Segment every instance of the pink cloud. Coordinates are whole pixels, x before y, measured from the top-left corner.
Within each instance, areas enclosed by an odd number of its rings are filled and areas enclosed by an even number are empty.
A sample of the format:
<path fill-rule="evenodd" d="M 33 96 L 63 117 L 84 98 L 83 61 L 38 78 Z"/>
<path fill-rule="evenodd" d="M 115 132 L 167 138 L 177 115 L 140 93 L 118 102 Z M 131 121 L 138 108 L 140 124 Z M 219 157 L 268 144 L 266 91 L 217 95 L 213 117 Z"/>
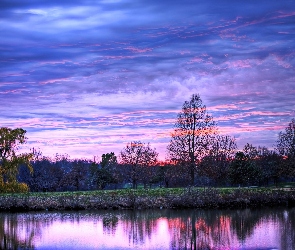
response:
<path fill-rule="evenodd" d="M 147 48 L 141 49 L 134 47 L 130 47 L 132 46 L 126 48 L 126 49 L 134 53 L 144 53 L 149 52 L 153 50 L 152 48 Z"/>
<path fill-rule="evenodd" d="M 182 55 L 189 54 L 192 52 L 188 50 L 181 50 L 179 53 Z"/>
<path fill-rule="evenodd" d="M 246 59 L 248 60 L 241 60 L 231 61 L 227 61 L 226 64 L 227 64 L 229 68 L 250 68 L 252 67 L 250 63 L 250 60 Z"/>
<path fill-rule="evenodd" d="M 222 134 L 228 134 L 247 133 L 259 132 L 268 131 L 281 131 L 285 128 L 284 127 L 283 125 L 277 125 L 271 124 L 263 126 L 259 126 L 259 128 L 256 124 L 250 125 L 251 124 L 244 122 L 246 123 L 236 123 L 241 127 L 235 126 L 223 126 L 218 129 L 218 131 Z"/>
<path fill-rule="evenodd" d="M 70 62 L 72 61 L 66 60 L 61 60 L 59 61 L 51 61 L 41 62 L 38 64 L 43 65 L 48 65 L 53 64 L 51 65 L 61 64 L 65 64 Z"/>
<path fill-rule="evenodd" d="M 276 117 L 282 116 L 286 116 L 290 115 L 290 112 L 280 112 L 262 111 L 252 111 L 250 112 L 241 112 L 237 114 L 230 115 L 220 116 L 216 118 L 213 119 L 216 121 L 226 121 L 242 119 L 249 117 L 256 116 L 269 116 L 267 117 L 274 116 L 278 116 Z M 256 124 L 255 126 L 257 126 Z"/>
<path fill-rule="evenodd" d="M 220 111 L 225 110 L 225 111 L 237 109 L 240 108 L 237 105 L 233 104 L 220 104 L 222 105 L 211 106 L 206 109 L 209 111 Z"/>
<path fill-rule="evenodd" d="M 11 94 L 20 93 L 24 90 L 18 89 L 11 89 L 13 90 L 8 90 L 0 92 L 0 94 Z"/>
<path fill-rule="evenodd" d="M 290 68 L 294 67 L 290 64 L 290 63 L 285 60 L 287 59 L 283 57 L 278 55 L 274 55 L 275 57 L 275 61 L 276 59 L 277 64 L 287 69 Z"/>
<path fill-rule="evenodd" d="M 51 84 L 57 82 L 68 82 L 71 80 L 68 78 L 54 78 L 56 79 L 46 80 L 48 81 L 44 81 L 38 82 L 42 85 Z"/>
<path fill-rule="evenodd" d="M 190 63 L 199 63 L 203 61 L 203 59 L 198 57 L 196 57 L 192 58 L 189 62 Z"/>

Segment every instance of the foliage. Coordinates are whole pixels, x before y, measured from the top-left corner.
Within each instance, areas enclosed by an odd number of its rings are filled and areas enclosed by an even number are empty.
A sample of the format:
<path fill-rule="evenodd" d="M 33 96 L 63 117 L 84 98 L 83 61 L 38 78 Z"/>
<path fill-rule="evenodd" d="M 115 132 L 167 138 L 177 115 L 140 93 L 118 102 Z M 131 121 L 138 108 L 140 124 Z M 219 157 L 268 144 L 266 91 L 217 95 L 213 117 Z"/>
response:
<path fill-rule="evenodd" d="M 208 115 L 206 108 L 198 94 L 193 94 L 190 100 L 184 102 L 182 109 L 178 116 L 170 143 L 167 148 L 169 157 L 172 160 L 177 162 L 182 165 L 188 165 L 188 167 L 190 178 L 190 185 L 194 184 L 196 168 L 200 161 L 208 154 L 213 142 L 213 139 L 216 132 L 215 122 L 213 120 L 212 116 Z"/>
<path fill-rule="evenodd" d="M 30 187 L 31 191 L 44 192 L 50 192 L 59 190 L 59 189 L 61 185 L 61 181 L 63 178 L 65 172 L 62 170 L 61 165 L 58 161 L 56 162 L 52 161 L 50 158 L 44 157 L 32 163 L 32 165 L 34 170 L 32 175 L 27 175 L 27 182 Z"/>
<path fill-rule="evenodd" d="M 188 183 L 190 183 L 190 179 L 188 166 L 183 164 L 176 164 L 176 162 L 174 162 L 170 160 L 170 161 L 163 162 L 157 166 L 157 177 L 159 181 L 160 186 L 163 186 L 167 188 L 174 187 L 182 187 L 187 186 Z"/>
<path fill-rule="evenodd" d="M 219 185 L 226 185 L 227 183 L 229 168 L 231 162 L 234 157 L 235 151 L 237 147 L 235 138 L 229 136 L 223 135 L 215 135 L 214 142 L 210 150 L 208 155 L 203 158 L 200 164 L 199 175 L 208 177 L 212 180 L 214 184 Z"/>
<path fill-rule="evenodd" d="M 0 193 L 25 193 L 29 192 L 29 188 L 27 184 L 23 183 L 19 183 L 15 181 L 15 182 L 0 183 Z"/>
<path fill-rule="evenodd" d="M 253 159 L 251 160 L 255 161 L 256 167 L 257 167 L 260 174 L 260 181 L 259 179 L 260 184 L 264 184 L 268 185 L 270 180 L 271 180 L 276 184 L 277 184 L 279 179 L 283 176 L 284 172 L 284 170 L 282 167 L 282 157 L 272 150 L 270 150 L 265 147 L 258 146 L 258 147 L 254 149 L 255 153 L 256 153 Z"/>
<path fill-rule="evenodd" d="M 102 155 L 102 160 L 100 164 L 98 164 L 95 162 L 92 163 L 90 169 L 90 182 L 94 189 L 103 189 L 110 183 L 117 183 L 118 181 L 117 168 L 118 163 L 117 162 L 117 158 L 113 152 L 110 153 L 107 153 Z"/>
<path fill-rule="evenodd" d="M 66 173 L 65 173 L 63 177 L 60 181 L 60 186 L 67 187 L 66 189 L 69 190 L 74 190 L 78 191 L 81 190 L 86 189 L 85 184 L 87 176 L 87 172 L 88 162 L 83 160 L 75 160 L 71 162 L 71 169 Z"/>
<path fill-rule="evenodd" d="M 19 185 L 16 185 L 17 181 L 17 176 L 20 164 L 23 164 L 27 166 L 31 172 L 32 168 L 30 161 L 34 155 L 31 153 L 25 153 L 17 155 L 16 152 L 19 148 L 20 145 L 26 143 L 26 136 L 25 138 L 26 131 L 20 128 L 15 129 L 11 129 L 3 126 L 0 130 L 0 183 L 3 188 L 6 184 L 8 187 L 3 189 L 9 189 L 13 190 Z M 21 187 L 24 185 L 20 185 Z"/>
<path fill-rule="evenodd" d="M 115 152 L 110 152 L 112 153 L 107 153 L 102 155 L 102 159 L 101 164 L 100 162 L 102 168 L 109 168 L 109 169 L 116 165 L 117 165 L 117 158 L 114 153 Z"/>
<path fill-rule="evenodd" d="M 237 152 L 235 156 L 235 158 L 231 164 L 229 173 L 229 177 L 232 184 L 235 184 L 244 185 L 244 186 L 257 183 L 258 178 L 260 173 L 258 171 L 255 165 L 251 160 L 249 155 L 247 155 L 242 152 Z"/>

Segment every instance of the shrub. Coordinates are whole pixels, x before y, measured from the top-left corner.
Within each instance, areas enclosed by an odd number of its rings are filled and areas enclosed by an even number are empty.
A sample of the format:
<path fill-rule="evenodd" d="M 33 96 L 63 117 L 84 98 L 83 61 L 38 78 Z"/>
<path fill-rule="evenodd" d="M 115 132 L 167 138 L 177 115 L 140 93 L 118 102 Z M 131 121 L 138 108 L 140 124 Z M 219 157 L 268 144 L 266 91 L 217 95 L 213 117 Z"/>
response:
<path fill-rule="evenodd" d="M 25 193 L 29 192 L 29 188 L 26 183 L 10 182 L 5 182 L 7 183 L 2 182 L 2 184 L 0 181 L 0 193 Z"/>

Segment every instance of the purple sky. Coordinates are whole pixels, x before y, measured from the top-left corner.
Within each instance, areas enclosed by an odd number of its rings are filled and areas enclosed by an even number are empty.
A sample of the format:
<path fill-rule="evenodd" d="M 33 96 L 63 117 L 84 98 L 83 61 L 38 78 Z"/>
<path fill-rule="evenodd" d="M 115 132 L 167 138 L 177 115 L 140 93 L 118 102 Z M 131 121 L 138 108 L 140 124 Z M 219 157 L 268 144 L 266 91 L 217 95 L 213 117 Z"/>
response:
<path fill-rule="evenodd" d="M 160 159 L 164 159 L 166 147 L 178 113 L 184 101 L 189 99 L 193 93 L 199 93 L 210 114 L 212 114 L 221 132 L 236 137 L 240 149 L 247 143 L 273 148 L 279 131 L 283 130 L 295 115 L 295 0 L 274 1 L 270 0 L 249 1 L 229 0 L 222 1 L 214 0 L 205 1 L 111 0 L 98 1 L 84 0 L 0 0 L 0 108 L 1 126 L 26 128 L 28 140 L 27 148 L 37 147 L 47 156 L 67 153 L 73 158 L 90 158 L 112 151 L 118 154 L 127 142 L 138 140 L 149 143 L 160 152 Z"/>

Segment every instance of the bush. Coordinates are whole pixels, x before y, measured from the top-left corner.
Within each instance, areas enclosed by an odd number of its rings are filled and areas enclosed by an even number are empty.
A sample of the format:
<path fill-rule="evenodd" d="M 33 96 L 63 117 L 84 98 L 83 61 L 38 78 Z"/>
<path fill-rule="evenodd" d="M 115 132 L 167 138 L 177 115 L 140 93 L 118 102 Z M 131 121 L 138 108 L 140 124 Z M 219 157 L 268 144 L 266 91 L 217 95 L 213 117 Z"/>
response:
<path fill-rule="evenodd" d="M 29 192 L 29 188 L 26 183 L 10 182 L 2 183 L 4 182 L 0 183 L 0 193 L 25 193 Z"/>

